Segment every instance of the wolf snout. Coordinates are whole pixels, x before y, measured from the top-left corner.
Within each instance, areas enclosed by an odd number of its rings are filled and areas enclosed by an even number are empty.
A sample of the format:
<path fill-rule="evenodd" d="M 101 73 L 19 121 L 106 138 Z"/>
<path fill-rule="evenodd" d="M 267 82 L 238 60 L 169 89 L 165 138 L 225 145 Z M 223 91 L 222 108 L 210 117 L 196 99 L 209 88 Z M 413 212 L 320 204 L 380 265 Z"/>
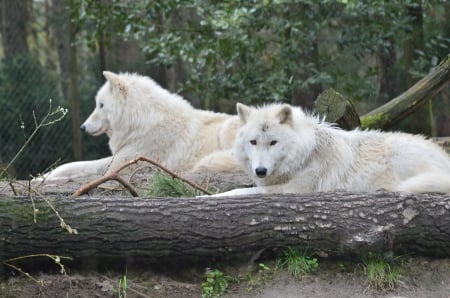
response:
<path fill-rule="evenodd" d="M 255 170 L 256 175 L 261 178 L 265 177 L 267 173 L 267 168 L 263 167 L 257 167 Z"/>
<path fill-rule="evenodd" d="M 84 124 L 80 126 L 80 130 L 84 132 L 86 131 L 86 128 Z"/>

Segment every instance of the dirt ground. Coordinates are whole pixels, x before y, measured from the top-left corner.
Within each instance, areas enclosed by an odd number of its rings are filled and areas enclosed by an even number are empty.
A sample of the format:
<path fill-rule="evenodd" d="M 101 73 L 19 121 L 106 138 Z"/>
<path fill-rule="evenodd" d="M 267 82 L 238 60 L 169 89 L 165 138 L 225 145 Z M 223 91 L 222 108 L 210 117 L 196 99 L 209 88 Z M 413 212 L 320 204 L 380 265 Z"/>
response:
<path fill-rule="evenodd" d="M 404 261 L 400 267 L 400 276 L 396 284 L 396 288 L 392 291 L 372 290 L 368 286 L 363 265 L 356 263 L 347 263 L 336 261 L 319 260 L 319 268 L 317 272 L 305 277 L 298 279 L 291 277 L 285 269 L 272 270 L 267 279 L 258 278 L 257 272 L 252 273 L 256 281 L 251 290 L 248 276 L 249 270 L 247 266 L 230 266 L 221 269 L 225 275 L 236 277 L 234 281 L 230 281 L 227 291 L 222 297 L 259 297 L 263 298 L 282 297 L 367 297 L 450 298 L 450 259 L 409 258 Z M 95 271 L 72 271 L 67 267 L 69 273 L 65 276 L 57 272 L 51 273 L 36 272 L 32 275 L 39 280 L 43 280 L 43 287 L 22 275 L 11 275 L 10 270 L 4 270 L 8 277 L 0 281 L 0 297 L 22 298 L 41 297 L 118 297 L 118 281 L 125 274 L 112 271 L 104 270 L 100 273 Z M 172 272 L 161 273 L 159 268 L 141 268 L 136 264 L 126 268 L 127 286 L 126 297 L 130 298 L 139 297 L 201 297 L 201 284 L 204 279 L 204 275 L 200 269 L 185 268 Z M 265 264 L 272 268 L 276 268 L 274 262 L 269 260 Z"/>

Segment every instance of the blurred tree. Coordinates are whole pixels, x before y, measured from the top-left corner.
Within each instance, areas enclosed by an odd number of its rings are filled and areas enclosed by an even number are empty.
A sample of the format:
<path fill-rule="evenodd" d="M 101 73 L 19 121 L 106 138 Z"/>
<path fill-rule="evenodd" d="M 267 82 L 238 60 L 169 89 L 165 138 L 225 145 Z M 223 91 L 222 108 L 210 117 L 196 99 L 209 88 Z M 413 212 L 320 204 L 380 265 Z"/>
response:
<path fill-rule="evenodd" d="M 78 72 L 77 49 L 76 38 L 78 26 L 71 21 L 69 7 L 73 4 L 73 0 L 54 1 L 49 7 L 49 12 L 53 16 L 51 26 L 54 34 L 60 69 L 61 79 L 60 78 L 62 92 L 68 104 L 70 103 L 70 116 L 72 125 L 71 128 L 73 154 L 74 160 L 82 160 L 83 157 L 81 132 L 79 128 L 81 124 L 80 115 L 80 100 L 78 82 Z"/>
<path fill-rule="evenodd" d="M 28 10 L 31 5 L 31 0 L 14 1 L 6 0 L 0 0 L 1 31 L 4 55 L 6 57 L 10 57 L 19 54 L 25 54 L 29 52 L 29 49 L 27 41 L 29 14 Z"/>

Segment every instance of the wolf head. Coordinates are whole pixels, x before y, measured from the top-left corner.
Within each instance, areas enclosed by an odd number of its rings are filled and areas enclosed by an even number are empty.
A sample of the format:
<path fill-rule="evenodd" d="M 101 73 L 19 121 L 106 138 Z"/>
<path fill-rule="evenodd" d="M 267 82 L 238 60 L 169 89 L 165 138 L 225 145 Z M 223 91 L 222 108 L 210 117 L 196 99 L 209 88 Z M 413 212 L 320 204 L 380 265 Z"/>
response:
<path fill-rule="evenodd" d="M 110 120 L 116 109 L 116 100 L 124 100 L 127 96 L 128 87 L 125 81 L 118 75 L 108 71 L 104 71 L 103 74 L 107 81 L 99 90 L 96 96 L 96 105 L 94 110 L 85 122 L 81 125 L 80 129 L 92 135 L 96 136 L 105 133 L 110 137 L 112 132 L 111 124 Z"/>
<path fill-rule="evenodd" d="M 96 94 L 96 105 L 94 110 L 85 122 L 81 125 L 80 129 L 92 135 L 99 135 L 105 133 L 111 138 L 111 135 L 119 133 L 125 135 L 142 130 L 148 131 L 151 126 L 157 126 L 163 121 L 167 121 L 166 110 L 170 107 L 171 110 L 183 107 L 188 110 L 192 109 L 191 105 L 179 96 L 171 93 L 157 84 L 151 78 L 135 74 L 125 73 L 116 74 L 108 71 L 103 71 L 106 81 Z"/>
<path fill-rule="evenodd" d="M 274 104 L 256 108 L 237 103 L 237 112 L 241 122 L 241 126 L 233 148 L 236 159 L 254 179 L 256 184 L 263 186 L 279 183 L 286 178 L 296 165 L 300 165 L 312 149 L 312 144 L 314 141 L 314 130 L 304 112 L 299 108 L 293 107 L 287 104 Z"/>

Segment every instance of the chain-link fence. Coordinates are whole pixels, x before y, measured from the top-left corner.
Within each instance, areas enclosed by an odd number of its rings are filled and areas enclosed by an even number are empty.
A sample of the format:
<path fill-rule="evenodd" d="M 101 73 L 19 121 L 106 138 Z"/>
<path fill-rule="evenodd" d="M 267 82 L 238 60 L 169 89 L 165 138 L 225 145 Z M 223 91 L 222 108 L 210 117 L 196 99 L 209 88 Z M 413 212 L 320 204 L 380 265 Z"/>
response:
<path fill-rule="evenodd" d="M 7 173 L 12 177 L 27 179 L 30 174 L 35 175 L 42 172 L 57 161 L 64 162 L 73 160 L 71 117 L 73 113 L 67 98 L 68 88 L 67 66 L 69 62 L 67 41 L 57 36 L 66 36 L 65 28 L 60 21 L 64 16 L 58 13 L 56 4 L 45 10 L 44 2 L 32 1 L 13 1 L 1 0 L 0 5 L 1 31 L 0 95 L 0 174 L 8 166 Z M 100 82 L 80 75 L 82 79 L 79 84 L 80 96 L 83 102 L 80 119 L 84 119 L 94 106 L 94 93 Z M 97 158 L 108 153 L 106 139 L 94 140 L 86 136 L 87 145 L 85 149 L 94 154 L 85 154 L 85 157 Z M 58 106 L 68 109 L 68 113 L 59 122 L 52 122 L 62 115 L 62 111 L 46 118 L 51 112 L 56 110 Z M 85 63 L 91 67 L 93 63 Z M 82 67 L 80 73 L 84 72 Z M 101 144 L 99 148 L 96 143 Z"/>

